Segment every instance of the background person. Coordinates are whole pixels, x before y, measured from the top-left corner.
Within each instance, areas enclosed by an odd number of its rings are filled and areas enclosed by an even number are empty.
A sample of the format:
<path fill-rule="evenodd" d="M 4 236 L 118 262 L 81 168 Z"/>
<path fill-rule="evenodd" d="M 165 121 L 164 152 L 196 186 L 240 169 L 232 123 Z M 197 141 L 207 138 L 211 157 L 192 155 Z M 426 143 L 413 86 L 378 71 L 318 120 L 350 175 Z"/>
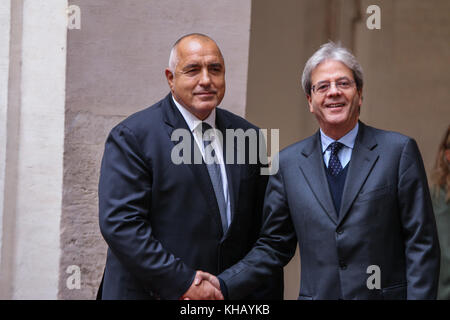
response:
<path fill-rule="evenodd" d="M 441 262 L 438 293 L 438 299 L 443 300 L 450 300 L 450 127 L 449 125 L 439 146 L 433 177 L 432 196 L 433 206 L 436 220 L 439 239 L 441 250 Z"/>

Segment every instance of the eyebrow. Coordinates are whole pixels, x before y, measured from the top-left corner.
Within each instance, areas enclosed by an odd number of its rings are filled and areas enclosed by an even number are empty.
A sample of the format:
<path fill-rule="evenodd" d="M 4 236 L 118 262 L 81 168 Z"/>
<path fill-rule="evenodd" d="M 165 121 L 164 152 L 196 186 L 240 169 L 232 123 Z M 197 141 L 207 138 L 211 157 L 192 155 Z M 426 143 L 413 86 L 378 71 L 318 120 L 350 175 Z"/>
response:
<path fill-rule="evenodd" d="M 351 79 L 346 76 L 342 76 L 344 77 L 340 77 L 335 80 L 335 81 L 344 80 L 350 80 L 351 82 Z M 323 81 L 319 81 L 315 84 L 325 83 L 328 83 L 332 81 L 326 80 L 321 80 Z"/>
<path fill-rule="evenodd" d="M 224 66 L 220 63 L 212 63 L 207 66 L 209 67 L 218 67 L 222 68 Z"/>
<path fill-rule="evenodd" d="M 193 64 L 189 64 L 183 67 L 183 70 L 191 69 L 192 68 L 196 68 L 200 66 L 200 64 L 196 63 L 191 63 Z"/>
<path fill-rule="evenodd" d="M 191 63 L 193 64 L 189 64 L 184 67 L 183 70 L 187 70 L 193 68 L 197 68 L 201 66 L 199 63 Z M 223 68 L 223 66 L 222 64 L 217 62 L 218 63 L 212 63 L 208 64 L 208 67 L 218 67 Z"/>

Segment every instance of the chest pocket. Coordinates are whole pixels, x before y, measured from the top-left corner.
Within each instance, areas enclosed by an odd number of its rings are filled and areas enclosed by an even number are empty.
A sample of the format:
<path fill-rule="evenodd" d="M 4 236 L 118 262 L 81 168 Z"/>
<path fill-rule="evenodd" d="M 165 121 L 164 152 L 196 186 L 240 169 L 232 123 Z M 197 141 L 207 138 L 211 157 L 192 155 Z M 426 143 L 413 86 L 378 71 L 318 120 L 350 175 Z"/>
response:
<path fill-rule="evenodd" d="M 394 188 L 390 185 L 385 185 L 385 186 L 369 190 L 364 190 L 360 192 L 356 200 L 356 202 L 363 202 L 377 200 L 381 199 L 384 197 L 391 195 L 394 190 Z"/>

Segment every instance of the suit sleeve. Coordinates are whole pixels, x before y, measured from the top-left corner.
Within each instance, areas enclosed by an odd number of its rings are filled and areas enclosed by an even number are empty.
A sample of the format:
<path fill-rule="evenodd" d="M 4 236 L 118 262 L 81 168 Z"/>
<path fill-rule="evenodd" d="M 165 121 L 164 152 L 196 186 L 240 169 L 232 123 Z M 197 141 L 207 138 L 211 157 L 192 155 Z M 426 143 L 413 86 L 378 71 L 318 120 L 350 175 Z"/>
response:
<path fill-rule="evenodd" d="M 270 177 L 268 182 L 264 204 L 262 227 L 258 239 L 252 249 L 242 260 L 217 276 L 224 281 L 228 290 L 228 298 L 232 300 L 241 299 L 247 296 L 258 288 L 263 281 L 271 276 L 274 269 L 285 266 L 295 254 L 296 244 L 296 236 L 293 227 L 288 206 L 286 200 L 282 176 L 280 172 L 275 175 Z"/>
<path fill-rule="evenodd" d="M 192 282 L 196 272 L 184 264 L 181 260 L 165 250 L 161 244 L 154 236 L 149 218 L 151 213 L 152 170 L 150 160 L 145 158 L 141 151 L 136 138 L 132 131 L 122 124 L 112 130 L 106 141 L 104 155 L 102 160 L 99 184 L 99 222 L 101 232 L 110 249 L 128 271 L 141 281 L 143 286 L 163 299 L 177 299 L 186 292 Z"/>
<path fill-rule="evenodd" d="M 398 194 L 400 213 L 403 227 L 406 262 L 407 290 L 407 299 L 435 299 L 437 294 L 438 281 L 440 264 L 440 252 L 434 215 L 423 162 L 416 142 L 409 138 L 403 149 L 399 167 L 399 175 Z"/>

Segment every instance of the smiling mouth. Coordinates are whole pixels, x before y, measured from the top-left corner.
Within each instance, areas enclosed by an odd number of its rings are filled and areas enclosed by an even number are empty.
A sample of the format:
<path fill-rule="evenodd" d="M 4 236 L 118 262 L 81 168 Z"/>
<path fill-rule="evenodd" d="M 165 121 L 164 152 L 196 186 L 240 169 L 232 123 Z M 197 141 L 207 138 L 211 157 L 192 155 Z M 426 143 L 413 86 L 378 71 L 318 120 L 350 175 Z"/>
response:
<path fill-rule="evenodd" d="M 345 103 L 334 103 L 330 104 L 327 104 L 326 107 L 329 108 L 337 108 L 344 107 L 345 105 Z"/>
<path fill-rule="evenodd" d="M 198 93 L 194 93 L 194 95 L 206 96 L 213 95 L 216 93 L 214 92 L 196 92 Z"/>

